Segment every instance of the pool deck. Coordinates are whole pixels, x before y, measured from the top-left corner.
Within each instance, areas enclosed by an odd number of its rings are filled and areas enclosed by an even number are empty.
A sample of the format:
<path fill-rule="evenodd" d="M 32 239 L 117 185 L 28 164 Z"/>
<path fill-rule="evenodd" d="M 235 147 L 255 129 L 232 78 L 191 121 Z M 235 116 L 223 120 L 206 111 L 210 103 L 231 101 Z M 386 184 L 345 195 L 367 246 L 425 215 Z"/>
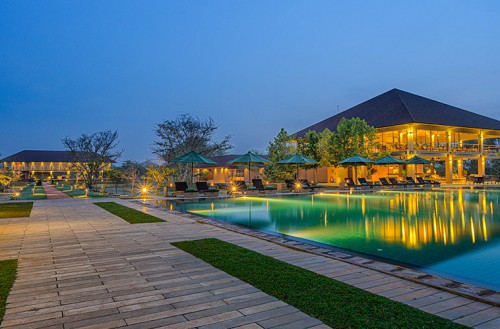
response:
<path fill-rule="evenodd" d="M 132 225 L 91 203 L 106 200 L 66 199 L 35 201 L 31 218 L 2 219 L 0 227 L 0 259 L 19 258 L 19 264 L 17 277 L 8 299 L 7 309 L 0 328 L 161 328 L 328 328 L 319 321 L 237 279 L 170 245 L 170 242 L 211 237 L 221 239 L 304 268 L 468 326 L 483 329 L 500 327 L 500 308 L 451 293 L 352 264 L 320 255 L 312 254 L 212 225 L 208 225 L 163 210 L 144 207 L 140 203 L 115 199 L 111 200 L 167 220 L 168 222 Z"/>

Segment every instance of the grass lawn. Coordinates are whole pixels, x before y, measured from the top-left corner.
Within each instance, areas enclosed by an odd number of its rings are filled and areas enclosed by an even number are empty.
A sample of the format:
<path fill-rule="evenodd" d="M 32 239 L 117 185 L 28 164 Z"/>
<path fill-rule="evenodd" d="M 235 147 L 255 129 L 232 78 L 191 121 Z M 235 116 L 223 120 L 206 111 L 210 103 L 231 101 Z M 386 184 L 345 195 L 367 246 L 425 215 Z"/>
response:
<path fill-rule="evenodd" d="M 47 197 L 44 190 L 42 186 L 34 186 L 33 182 L 22 189 L 19 196 L 18 197 L 14 197 L 11 199 L 22 200 L 37 200 L 46 199 Z M 34 192 L 33 190 L 34 187 Z"/>
<path fill-rule="evenodd" d="M 0 204 L 0 218 L 12 218 L 29 217 L 32 209 L 33 203 L 34 202 L 16 202 L 14 203 L 6 203 Z"/>
<path fill-rule="evenodd" d="M 299 309 L 303 312 L 322 321 L 333 328 L 459 328 L 465 327 L 394 301 L 373 294 L 301 268 L 235 245 L 216 239 L 204 239 L 200 240 L 177 242 L 171 244 L 201 259 L 215 267 L 252 285 L 268 294 L 273 296 Z"/>
<path fill-rule="evenodd" d="M 113 202 L 98 202 L 94 204 L 123 219 L 132 224 L 148 223 L 157 222 L 165 222 L 161 219 L 142 212 Z"/>
<path fill-rule="evenodd" d="M 0 263 L 0 323 L 2 322 L 5 311 L 7 297 L 15 279 L 17 264 L 17 260 L 2 260 Z"/>
<path fill-rule="evenodd" d="M 74 198 L 85 198 L 86 194 L 85 190 L 79 189 L 73 189 L 68 185 L 64 185 L 62 186 L 53 186 L 55 187 L 59 190 Z M 110 197 L 106 194 L 103 194 L 94 192 L 89 190 L 88 195 L 89 198 Z"/>

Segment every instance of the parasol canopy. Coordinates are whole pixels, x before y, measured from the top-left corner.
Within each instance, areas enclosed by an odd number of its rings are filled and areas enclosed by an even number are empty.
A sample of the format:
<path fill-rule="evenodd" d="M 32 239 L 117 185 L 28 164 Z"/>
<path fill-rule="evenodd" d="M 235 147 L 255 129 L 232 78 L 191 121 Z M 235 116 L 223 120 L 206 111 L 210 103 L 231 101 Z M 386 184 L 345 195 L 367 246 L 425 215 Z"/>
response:
<path fill-rule="evenodd" d="M 193 184 L 194 180 L 194 163 L 203 164 L 217 164 L 216 162 L 193 151 L 192 151 L 188 153 L 170 160 L 170 162 L 183 163 L 191 163 L 192 181 Z"/>
<path fill-rule="evenodd" d="M 400 164 L 407 164 L 407 162 L 389 155 L 388 155 L 376 160 L 375 159 L 375 163 L 379 165 Z"/>
<path fill-rule="evenodd" d="M 285 159 L 278 161 L 277 164 L 296 164 L 297 168 L 296 179 L 298 179 L 299 165 L 302 164 L 315 164 L 319 163 L 316 160 L 312 159 L 300 154 L 297 153 Z"/>
<path fill-rule="evenodd" d="M 374 163 L 374 161 L 359 155 L 355 155 L 353 156 L 345 159 L 338 162 L 337 161 L 337 165 L 347 166 L 352 165 L 355 167 L 354 171 L 354 175 L 357 176 L 357 165 L 363 165 L 367 166 L 369 164 Z"/>
<path fill-rule="evenodd" d="M 253 152 L 250 151 L 245 154 L 236 158 L 233 159 L 227 162 L 229 164 L 248 164 L 248 173 L 249 185 L 251 181 L 250 176 L 250 168 L 252 163 L 259 164 L 263 164 L 270 163 L 270 161 L 253 153 Z"/>
<path fill-rule="evenodd" d="M 417 156 L 414 156 L 414 157 L 410 159 L 405 162 L 407 164 L 429 164 L 432 162 L 430 161 L 425 159 Z"/>

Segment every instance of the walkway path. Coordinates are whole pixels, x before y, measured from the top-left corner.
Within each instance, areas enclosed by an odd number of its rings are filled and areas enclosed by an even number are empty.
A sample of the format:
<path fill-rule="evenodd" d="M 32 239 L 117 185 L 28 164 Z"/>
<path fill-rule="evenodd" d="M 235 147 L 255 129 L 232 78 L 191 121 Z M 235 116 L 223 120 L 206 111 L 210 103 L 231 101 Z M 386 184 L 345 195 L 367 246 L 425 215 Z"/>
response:
<path fill-rule="evenodd" d="M 46 196 L 47 194 L 47 199 L 66 199 L 71 198 L 70 196 L 63 192 L 62 192 L 54 187 L 54 186 L 44 183 L 42 183 L 42 188 L 43 186 Z"/>
<path fill-rule="evenodd" d="M 500 327 L 500 308 L 496 307 L 322 256 L 308 254 L 258 239 L 195 221 L 156 209 L 142 209 L 141 205 L 124 201 L 118 202 L 168 220 L 168 222 L 132 225 L 92 204 L 93 200 L 72 199 L 36 201 L 30 218 L 2 220 L 0 227 L 0 259 L 19 258 L 18 276 L 8 299 L 7 309 L 1 328 L 119 328 L 275 328 L 327 328 L 321 322 L 237 279 L 170 245 L 170 242 L 209 237 L 215 237 L 271 256 L 438 315 L 480 329 Z"/>

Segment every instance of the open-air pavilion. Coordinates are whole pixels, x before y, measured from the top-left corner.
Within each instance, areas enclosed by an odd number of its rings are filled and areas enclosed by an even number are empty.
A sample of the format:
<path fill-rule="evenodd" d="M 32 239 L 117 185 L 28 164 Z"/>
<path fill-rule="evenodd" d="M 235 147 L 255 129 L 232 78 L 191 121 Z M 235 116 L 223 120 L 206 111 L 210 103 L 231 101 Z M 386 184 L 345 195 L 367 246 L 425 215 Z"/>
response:
<path fill-rule="evenodd" d="M 478 164 L 477 176 L 485 176 L 485 164 L 488 159 L 498 159 L 499 145 L 492 145 L 489 141 L 500 137 L 500 121 L 430 99 L 397 89 L 393 89 L 389 91 L 299 131 L 295 134 L 297 138 L 303 137 L 307 131 L 312 130 L 320 132 L 327 128 L 334 131 L 342 118 L 348 119 L 357 117 L 363 119 L 370 125 L 377 129 L 377 148 L 373 150 L 374 154 L 389 150 L 391 155 L 404 159 L 409 159 L 416 155 L 425 159 L 433 161 L 443 161 L 445 165 L 445 179 L 447 183 L 464 179 L 463 160 L 476 160 Z M 407 166 L 407 175 L 413 175 L 416 166 Z M 456 168 L 457 175 L 453 176 L 453 168 Z M 330 181 L 329 177 L 323 177 L 324 180 Z"/>

